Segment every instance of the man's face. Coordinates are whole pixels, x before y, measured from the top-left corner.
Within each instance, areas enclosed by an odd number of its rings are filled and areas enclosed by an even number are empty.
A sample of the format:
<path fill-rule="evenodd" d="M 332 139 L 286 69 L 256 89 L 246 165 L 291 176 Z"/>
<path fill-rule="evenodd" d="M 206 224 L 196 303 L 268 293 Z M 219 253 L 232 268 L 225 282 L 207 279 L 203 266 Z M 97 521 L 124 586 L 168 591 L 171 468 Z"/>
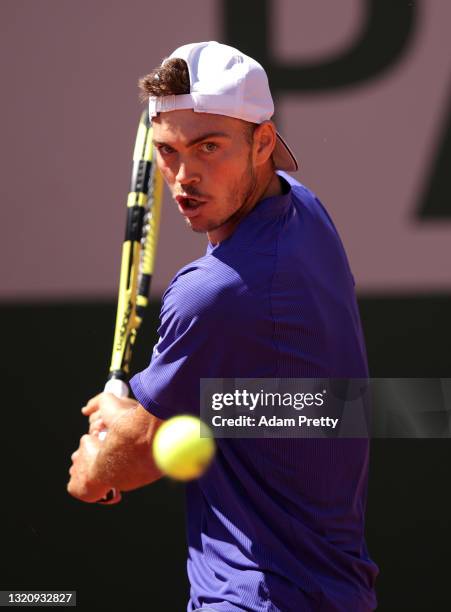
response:
<path fill-rule="evenodd" d="M 248 125 L 243 121 L 219 115 L 199 113 L 189 110 L 178 110 L 159 114 L 153 121 L 153 139 L 158 152 L 157 157 L 158 165 L 168 185 L 181 213 L 190 227 L 196 232 L 208 232 L 211 237 L 221 233 L 221 229 L 235 223 L 245 212 L 256 190 L 256 179 L 252 161 L 252 149 L 249 139 Z"/>

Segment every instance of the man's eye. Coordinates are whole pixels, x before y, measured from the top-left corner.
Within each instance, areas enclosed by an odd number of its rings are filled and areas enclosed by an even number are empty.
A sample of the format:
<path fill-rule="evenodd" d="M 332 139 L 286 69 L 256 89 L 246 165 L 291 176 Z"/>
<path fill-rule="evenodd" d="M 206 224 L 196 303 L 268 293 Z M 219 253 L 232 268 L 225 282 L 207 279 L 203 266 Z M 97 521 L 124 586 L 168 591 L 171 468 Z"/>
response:
<path fill-rule="evenodd" d="M 161 145 L 158 147 L 158 151 L 163 155 L 168 155 L 174 152 L 174 149 L 168 145 Z"/>
<path fill-rule="evenodd" d="M 207 153 L 211 153 L 217 150 L 218 149 L 218 145 L 216 143 L 210 142 L 206 142 L 201 145 L 201 149 L 205 152 Z"/>

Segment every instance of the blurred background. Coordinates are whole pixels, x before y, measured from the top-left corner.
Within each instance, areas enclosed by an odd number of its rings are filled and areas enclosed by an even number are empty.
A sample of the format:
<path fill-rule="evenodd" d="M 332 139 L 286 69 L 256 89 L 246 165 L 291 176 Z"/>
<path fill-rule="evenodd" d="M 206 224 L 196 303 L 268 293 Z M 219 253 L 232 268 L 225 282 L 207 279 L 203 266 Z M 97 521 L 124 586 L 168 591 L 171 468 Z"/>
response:
<path fill-rule="evenodd" d="M 276 104 L 276 124 L 302 162 L 296 178 L 316 192 L 331 214 L 342 237 L 355 278 L 372 377 L 449 377 L 451 336 L 451 39 L 449 35 L 451 4 L 446 0 L 195 0 L 189 3 L 182 0 L 1 0 L 0 5 L 0 63 L 2 77 L 0 219 L 0 287 L 2 402 L 1 438 L 3 487 L 1 508 L 0 589 L 77 589 L 79 609 L 94 610 L 123 606 L 130 610 L 185 610 L 188 593 L 185 566 L 183 487 L 166 481 L 132 493 L 116 508 L 85 505 L 70 498 L 65 490 L 71 454 L 87 426 L 79 411 L 88 398 L 102 390 L 109 363 L 130 161 L 139 113 L 137 81 L 180 45 L 202 39 L 229 43 L 259 60 L 267 69 Z M 380 611 L 448 610 L 451 599 L 448 586 L 451 498 L 449 491 L 450 440 L 373 440 L 368 505 L 367 536 L 370 553 L 381 569 L 378 585 Z M 147 365 L 155 339 L 161 293 L 179 267 L 204 253 L 205 237 L 190 233 L 166 193 L 151 310 L 140 336 L 133 365 L 135 372 Z"/>

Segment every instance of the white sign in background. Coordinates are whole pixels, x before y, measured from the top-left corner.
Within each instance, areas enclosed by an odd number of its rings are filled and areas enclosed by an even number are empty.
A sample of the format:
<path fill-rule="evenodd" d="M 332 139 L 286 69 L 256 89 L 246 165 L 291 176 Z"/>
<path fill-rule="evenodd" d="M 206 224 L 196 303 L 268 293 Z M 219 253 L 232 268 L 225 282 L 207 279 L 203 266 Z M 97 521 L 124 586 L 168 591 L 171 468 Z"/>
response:
<path fill-rule="evenodd" d="M 221 2 L 196 0 L 193 19 L 193 4 L 174 0 L 156 5 L 145 0 L 64 3 L 54 0 L 27 3 L 5 0 L 0 5 L 0 60 L 4 90 L 0 119 L 2 180 L 0 184 L 0 299 L 10 301 L 112 298 L 116 291 L 132 150 L 139 112 L 136 81 L 177 46 L 195 40 L 222 39 Z M 444 220 L 423 222 L 415 215 L 447 120 L 451 66 L 451 4 L 445 0 L 421 2 L 418 22 L 412 45 L 398 64 L 375 78 L 341 90 L 278 97 L 278 125 L 302 161 L 298 179 L 314 190 L 331 213 L 342 236 L 360 294 L 451 291 L 451 223 Z M 325 60 L 350 44 L 363 24 L 365 3 L 359 0 L 320 0 L 277 0 L 273 26 L 274 54 L 281 62 Z M 187 230 L 173 202 L 166 196 L 153 294 L 160 294 L 178 268 L 205 252 L 205 239 Z"/>
<path fill-rule="evenodd" d="M 283 131 L 296 146 L 302 164 L 300 173 L 303 180 L 316 191 L 331 213 L 342 235 L 360 293 L 390 293 L 447 291 L 451 290 L 451 197 L 448 220 L 422 221 L 417 215 L 426 183 L 432 177 L 438 147 L 450 114 L 451 58 L 451 40 L 448 27 L 451 20 L 451 3 L 439 0 L 419 3 L 420 11 L 413 42 L 398 64 L 379 77 L 351 88 L 301 97 L 285 96 L 282 100 Z M 363 3 L 358 0 L 347 0 L 339 6 L 326 0 L 312 3 L 303 21 L 294 17 L 299 4 L 292 0 L 280 0 L 276 41 L 278 57 L 285 62 L 293 61 L 299 54 L 319 60 L 350 46 L 363 22 Z M 323 29 L 335 26 L 335 35 Z M 329 20 L 324 22 L 327 7 Z M 321 48 L 321 31 L 325 36 Z"/>

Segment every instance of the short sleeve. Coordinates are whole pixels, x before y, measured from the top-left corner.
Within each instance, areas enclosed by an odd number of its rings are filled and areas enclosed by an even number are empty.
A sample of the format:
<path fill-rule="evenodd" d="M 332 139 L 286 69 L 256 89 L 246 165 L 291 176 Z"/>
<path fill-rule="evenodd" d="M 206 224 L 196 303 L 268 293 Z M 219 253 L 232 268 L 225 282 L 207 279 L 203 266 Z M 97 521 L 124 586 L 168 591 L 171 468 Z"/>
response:
<path fill-rule="evenodd" d="M 199 264 L 184 269 L 173 281 L 163 296 L 158 333 L 160 337 L 154 348 L 149 366 L 131 379 L 130 384 L 136 398 L 146 409 L 159 418 L 165 419 L 180 413 L 199 414 L 200 378 L 232 378 L 238 376 L 268 375 L 269 371 L 263 372 L 257 365 L 256 355 L 262 355 L 262 344 L 267 334 L 263 329 L 258 329 L 264 318 L 257 313 L 255 295 L 249 289 L 234 269 L 215 261 L 215 269 L 206 268 Z M 268 334 L 272 330 L 268 320 Z"/>

